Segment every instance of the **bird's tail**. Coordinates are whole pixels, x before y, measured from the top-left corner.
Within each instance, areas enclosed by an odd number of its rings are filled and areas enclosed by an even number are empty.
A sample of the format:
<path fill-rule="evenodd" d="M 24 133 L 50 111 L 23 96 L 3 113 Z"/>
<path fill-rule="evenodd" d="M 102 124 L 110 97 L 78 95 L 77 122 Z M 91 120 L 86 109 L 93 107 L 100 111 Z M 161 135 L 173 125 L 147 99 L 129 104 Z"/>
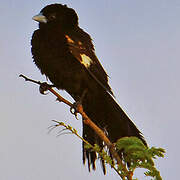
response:
<path fill-rule="evenodd" d="M 141 133 L 127 115 L 117 103 L 112 96 L 108 93 L 104 91 L 101 91 L 95 98 L 94 96 L 88 97 L 87 95 L 86 99 L 83 104 L 84 109 L 89 118 L 104 131 L 112 143 L 116 142 L 119 138 L 126 137 L 134 136 L 137 137 L 142 140 L 145 145 L 147 146 L 147 144 L 143 137 Z M 104 143 L 102 141 L 97 135 L 91 128 L 84 124 L 83 125 L 83 138 L 87 140 L 91 145 L 97 144 L 101 147 L 103 148 L 104 147 Z M 95 171 L 95 162 L 97 158 L 97 157 L 96 153 L 86 149 L 85 150 L 84 143 L 83 144 L 83 160 L 84 164 L 87 158 L 89 171 L 91 170 L 91 166 Z M 105 168 L 104 162 L 102 160 L 101 162 L 104 173 L 105 174 L 106 173 Z"/>

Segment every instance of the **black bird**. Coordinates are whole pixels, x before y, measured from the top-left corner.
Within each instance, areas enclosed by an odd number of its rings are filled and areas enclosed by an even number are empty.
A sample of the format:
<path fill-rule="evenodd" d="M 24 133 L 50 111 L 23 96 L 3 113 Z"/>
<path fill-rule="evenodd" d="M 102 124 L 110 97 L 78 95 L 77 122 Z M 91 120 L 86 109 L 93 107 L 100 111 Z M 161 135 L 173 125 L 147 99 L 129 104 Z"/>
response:
<path fill-rule="evenodd" d="M 103 68 L 95 54 L 95 52 L 90 35 L 78 26 L 78 17 L 75 11 L 71 8 L 67 7 L 67 5 L 55 4 L 51 4 L 42 9 L 39 14 L 33 17 L 34 20 L 39 22 L 39 29 L 35 30 L 33 34 L 31 43 L 32 45 L 32 54 L 35 63 L 40 70 L 58 89 L 62 89 L 68 92 L 73 97 L 76 102 L 81 100 L 84 93 L 82 104 L 85 112 L 93 122 L 97 124 L 106 134 L 112 142 L 116 142 L 119 138 L 127 136 L 135 136 L 141 139 L 146 146 L 146 143 L 140 132 L 126 114 L 116 102 L 113 97 L 113 93 L 108 83 L 108 78 L 107 74 Z M 93 130 L 84 124 L 83 125 L 83 138 L 92 144 L 99 144 L 102 148 L 104 145 L 101 139 L 95 134 Z M 90 172 L 91 166 L 95 171 L 95 162 L 97 158 L 96 153 L 85 149 L 83 143 L 83 163 L 88 159 L 88 167 Z M 105 173 L 105 169 L 104 162 L 101 160 L 104 173 Z"/>

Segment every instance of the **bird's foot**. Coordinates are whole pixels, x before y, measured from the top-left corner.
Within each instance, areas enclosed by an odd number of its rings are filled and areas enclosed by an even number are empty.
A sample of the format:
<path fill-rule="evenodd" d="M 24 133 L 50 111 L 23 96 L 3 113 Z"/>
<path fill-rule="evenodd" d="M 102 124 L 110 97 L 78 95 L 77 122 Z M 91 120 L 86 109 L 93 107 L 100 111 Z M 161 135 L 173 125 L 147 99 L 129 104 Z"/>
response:
<path fill-rule="evenodd" d="M 79 112 L 78 109 L 79 105 L 82 105 L 81 101 L 78 101 L 74 103 L 73 104 L 70 109 L 70 111 L 74 116 L 75 114 L 75 117 L 78 121 L 78 116 L 77 116 Z"/>
<path fill-rule="evenodd" d="M 50 89 L 50 88 L 55 87 L 54 85 L 50 85 L 45 82 L 44 82 L 40 84 L 39 88 L 39 92 L 44 95 L 48 94 L 46 93 L 44 92 Z"/>
<path fill-rule="evenodd" d="M 77 113 L 78 115 L 79 111 L 78 110 L 79 106 L 82 106 L 82 103 L 87 92 L 87 89 L 85 89 L 82 94 L 82 95 L 78 101 L 74 103 L 73 104 L 71 108 L 70 107 L 70 112 L 75 115 L 76 119 L 78 119 Z"/>

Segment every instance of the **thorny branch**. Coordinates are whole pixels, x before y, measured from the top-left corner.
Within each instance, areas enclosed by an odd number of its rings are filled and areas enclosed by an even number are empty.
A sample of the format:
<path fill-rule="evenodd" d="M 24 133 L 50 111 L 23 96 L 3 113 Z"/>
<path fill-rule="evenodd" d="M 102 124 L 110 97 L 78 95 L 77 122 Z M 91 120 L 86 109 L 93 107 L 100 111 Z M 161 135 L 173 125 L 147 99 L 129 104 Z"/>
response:
<path fill-rule="evenodd" d="M 132 172 L 129 172 L 126 167 L 126 166 L 122 161 L 117 152 L 113 144 L 108 138 L 102 130 L 94 123 L 93 122 L 86 114 L 83 110 L 83 109 L 82 105 L 78 103 L 76 109 L 76 111 L 80 113 L 82 115 L 84 124 L 89 125 L 87 126 L 91 127 L 107 146 L 109 150 L 112 155 L 113 158 L 117 161 L 118 165 L 120 165 L 123 171 L 126 172 L 127 176 L 126 176 L 128 180 L 132 180 Z M 58 94 L 53 88 L 55 86 L 50 85 L 46 83 L 42 83 L 42 82 L 31 79 L 21 74 L 18 76 L 21 77 L 25 79 L 25 81 L 28 81 L 37 84 L 41 86 L 41 85 L 45 84 L 47 89 L 45 90 L 48 90 L 57 97 L 57 101 L 58 100 L 61 102 L 63 102 L 72 108 L 73 106 L 73 104 Z M 121 177 L 123 180 L 126 178 L 119 173 L 118 173 Z"/>

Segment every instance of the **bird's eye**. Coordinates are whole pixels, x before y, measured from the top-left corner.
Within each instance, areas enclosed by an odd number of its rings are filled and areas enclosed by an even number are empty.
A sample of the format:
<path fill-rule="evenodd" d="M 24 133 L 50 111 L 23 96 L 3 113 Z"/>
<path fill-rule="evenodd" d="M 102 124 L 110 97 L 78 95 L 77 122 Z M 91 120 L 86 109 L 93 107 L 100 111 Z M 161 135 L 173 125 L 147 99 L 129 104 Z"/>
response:
<path fill-rule="evenodd" d="M 52 14 L 50 15 L 49 15 L 48 19 L 51 21 L 55 19 L 56 19 L 56 14 Z"/>

